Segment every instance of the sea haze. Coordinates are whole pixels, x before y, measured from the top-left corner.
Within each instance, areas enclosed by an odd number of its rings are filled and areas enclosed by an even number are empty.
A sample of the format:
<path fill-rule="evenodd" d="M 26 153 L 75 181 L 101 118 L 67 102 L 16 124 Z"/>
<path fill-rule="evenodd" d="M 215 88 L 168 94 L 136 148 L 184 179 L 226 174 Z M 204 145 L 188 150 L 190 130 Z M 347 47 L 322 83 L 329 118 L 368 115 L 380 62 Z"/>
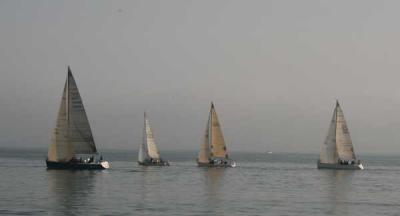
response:
<path fill-rule="evenodd" d="M 3 149 L 0 152 L 1 191 L 0 202 L 0 214 L 19 215 L 186 215 L 322 215 L 353 215 L 398 215 L 400 208 L 399 202 L 400 192 L 398 185 L 400 177 L 400 161 L 397 156 L 383 155 L 360 155 L 367 169 L 361 171 L 340 171 L 315 169 L 318 156 L 314 154 L 260 153 L 232 153 L 231 157 L 240 165 L 236 168 L 198 168 L 195 163 L 196 152 L 164 152 L 163 156 L 171 161 L 171 167 L 139 167 L 136 162 L 136 152 L 124 151 L 105 151 L 103 156 L 111 162 L 111 169 L 103 171 L 68 171 L 46 170 L 45 163 L 46 149 L 29 150 Z"/>

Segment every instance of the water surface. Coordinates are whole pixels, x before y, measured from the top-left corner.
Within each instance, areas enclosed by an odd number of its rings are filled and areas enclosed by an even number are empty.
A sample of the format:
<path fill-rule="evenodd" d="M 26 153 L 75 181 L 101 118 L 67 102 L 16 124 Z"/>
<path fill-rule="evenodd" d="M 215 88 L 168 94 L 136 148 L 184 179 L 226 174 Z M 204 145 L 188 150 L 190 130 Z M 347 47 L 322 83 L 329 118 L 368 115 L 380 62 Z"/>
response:
<path fill-rule="evenodd" d="M 153 215 L 224 215 L 228 216 L 241 215 L 341 215 L 400 215 L 400 157 L 393 156 L 365 155 L 360 156 L 365 163 L 366 170 L 358 171 L 316 170 L 317 155 L 307 154 L 272 154 L 232 153 L 231 155 L 240 165 L 236 168 L 201 168 L 196 166 L 194 159 L 196 152 L 164 153 L 165 158 L 170 159 L 171 167 L 139 167 L 136 162 L 136 153 L 130 152 L 105 151 L 104 156 L 111 161 L 111 169 L 103 171 L 72 171 L 46 170 L 44 159 L 46 154 L 45 150 L 30 151 L 0 150 L 0 170 L 1 174 L 0 187 L 0 214 L 11 215 Z"/>

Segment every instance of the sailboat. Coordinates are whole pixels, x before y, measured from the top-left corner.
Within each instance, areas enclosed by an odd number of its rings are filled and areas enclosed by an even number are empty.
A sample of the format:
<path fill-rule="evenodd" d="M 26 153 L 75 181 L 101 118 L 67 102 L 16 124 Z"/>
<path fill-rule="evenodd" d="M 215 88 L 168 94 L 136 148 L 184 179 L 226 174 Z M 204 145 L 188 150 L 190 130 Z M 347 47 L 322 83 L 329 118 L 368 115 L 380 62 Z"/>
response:
<path fill-rule="evenodd" d="M 143 141 L 139 147 L 138 157 L 138 161 L 139 165 L 148 166 L 169 166 L 169 162 L 165 161 L 161 158 L 155 142 L 153 134 L 148 118 L 147 117 L 145 112 L 144 114 L 144 122 L 143 137 Z"/>
<path fill-rule="evenodd" d="M 337 169 L 356 170 L 360 170 L 364 169 L 364 168 L 360 160 L 357 160 L 350 135 L 344 115 L 344 114 L 337 100 L 327 137 L 321 149 L 320 158 L 318 161 L 318 169 Z"/>
<path fill-rule="evenodd" d="M 198 165 L 198 166 L 215 167 L 235 167 L 236 163 L 228 157 L 227 150 L 222 131 L 220 124 L 218 120 L 217 114 L 213 103 L 211 103 L 211 107 L 207 124 L 204 137 L 203 143 L 201 144 L 200 151 L 196 160 Z"/>
<path fill-rule="evenodd" d="M 109 163 L 103 160 L 102 155 L 98 159 L 98 154 L 89 123 L 75 80 L 71 72 L 70 67 L 68 67 L 67 77 L 64 88 L 55 128 L 52 133 L 51 142 L 49 146 L 47 159 L 46 160 L 47 168 L 52 169 L 105 169 L 109 168 Z"/>

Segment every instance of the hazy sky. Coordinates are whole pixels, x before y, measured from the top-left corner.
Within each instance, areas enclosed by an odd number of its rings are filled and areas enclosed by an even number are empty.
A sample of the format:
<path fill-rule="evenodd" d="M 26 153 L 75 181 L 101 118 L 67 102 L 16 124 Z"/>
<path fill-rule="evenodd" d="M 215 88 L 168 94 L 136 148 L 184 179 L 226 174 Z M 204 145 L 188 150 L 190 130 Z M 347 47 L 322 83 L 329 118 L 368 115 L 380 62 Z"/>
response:
<path fill-rule="evenodd" d="M 83 99 L 98 149 L 137 149 L 142 139 L 143 111 L 147 110 L 160 150 L 187 149 L 199 149 L 208 116 L 210 101 L 215 102 L 229 151 L 251 151 L 318 152 L 326 136 L 336 97 L 341 102 L 357 153 L 381 152 L 400 153 L 400 1 L 347 1 L 268 0 L 252 1 L 163 1 L 52 1 L 38 1 L 0 0 L 0 147 L 48 147 L 50 135 L 55 123 L 68 65 L 70 65 Z"/>

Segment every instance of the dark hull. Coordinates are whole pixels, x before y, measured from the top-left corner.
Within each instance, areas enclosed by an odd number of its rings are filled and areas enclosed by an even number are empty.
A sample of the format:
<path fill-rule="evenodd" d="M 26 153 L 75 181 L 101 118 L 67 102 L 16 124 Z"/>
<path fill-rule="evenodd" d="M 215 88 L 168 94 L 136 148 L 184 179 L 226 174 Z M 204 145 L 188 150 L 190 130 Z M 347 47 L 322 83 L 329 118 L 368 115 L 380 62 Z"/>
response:
<path fill-rule="evenodd" d="M 46 160 L 46 164 L 48 169 L 58 169 L 81 170 L 101 170 L 106 169 L 99 163 L 82 163 L 76 162 L 78 163 L 66 162 L 55 162 Z"/>
<path fill-rule="evenodd" d="M 223 164 L 219 164 L 205 163 L 197 162 L 198 166 L 201 167 L 222 167 L 226 168 L 227 167 L 235 167 L 235 165 L 230 164 L 232 163 Z"/>
<path fill-rule="evenodd" d="M 169 162 L 165 161 L 159 162 L 139 162 L 138 160 L 138 164 L 142 166 L 169 166 Z"/>
<path fill-rule="evenodd" d="M 319 163 L 319 161 L 317 165 L 318 169 L 329 169 L 346 170 L 361 170 L 363 169 L 361 164 L 352 164 L 348 165 L 341 164 L 337 164 Z M 361 168 L 360 166 L 361 165 Z"/>

